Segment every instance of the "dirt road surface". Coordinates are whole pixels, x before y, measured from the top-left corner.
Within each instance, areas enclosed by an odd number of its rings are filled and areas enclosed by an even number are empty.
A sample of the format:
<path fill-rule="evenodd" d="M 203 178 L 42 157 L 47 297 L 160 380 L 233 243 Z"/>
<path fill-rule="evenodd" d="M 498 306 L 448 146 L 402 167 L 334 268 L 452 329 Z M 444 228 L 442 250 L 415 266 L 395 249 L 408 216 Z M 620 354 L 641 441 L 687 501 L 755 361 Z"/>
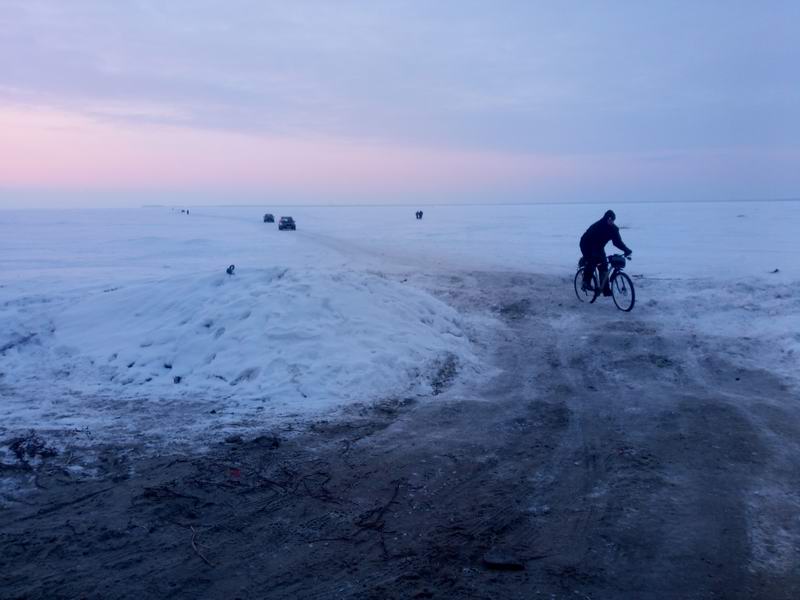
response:
<path fill-rule="evenodd" d="M 73 474 L 66 453 L 4 467 L 0 475 L 19 484 L 16 494 L 6 494 L 0 514 L 0 598 L 216 598 L 339 599 L 474 598 L 797 599 L 800 595 L 800 399 L 796 388 L 773 373 L 747 368 L 729 359 L 714 340 L 653 325 L 646 308 L 647 282 L 639 281 L 642 309 L 624 315 L 609 303 L 582 307 L 571 296 L 571 280 L 514 273 L 468 273 L 439 281 L 435 293 L 465 312 L 489 311 L 504 322 L 493 340 L 482 340 L 498 373 L 471 389 L 449 385 L 453 370 L 443 369 L 434 396 L 390 399 L 305 423 L 286 423 L 219 443 L 203 454 L 135 453 L 131 448 L 97 445 L 92 476 Z"/>

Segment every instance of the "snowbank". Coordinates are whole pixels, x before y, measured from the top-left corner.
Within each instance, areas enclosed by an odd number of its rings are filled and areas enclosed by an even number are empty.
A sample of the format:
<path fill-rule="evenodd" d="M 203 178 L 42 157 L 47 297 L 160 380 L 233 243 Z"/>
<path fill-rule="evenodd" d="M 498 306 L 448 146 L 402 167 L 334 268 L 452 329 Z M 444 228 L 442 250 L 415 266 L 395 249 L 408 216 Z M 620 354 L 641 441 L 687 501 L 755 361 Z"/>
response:
<path fill-rule="evenodd" d="M 464 366 L 475 362 L 458 312 L 424 292 L 373 274 L 275 268 L 237 270 L 234 275 L 218 274 L 186 275 L 145 283 L 114 287 L 62 302 L 11 302 L 0 310 L 0 347 L 5 347 L 2 368 L 4 385 L 34 387 L 47 381 L 50 394 L 77 392 L 86 395 L 113 395 L 142 398 L 208 395 L 258 399 L 287 409 L 318 410 L 351 400 L 365 401 L 388 395 L 427 390 L 437 364 L 453 356 Z"/>

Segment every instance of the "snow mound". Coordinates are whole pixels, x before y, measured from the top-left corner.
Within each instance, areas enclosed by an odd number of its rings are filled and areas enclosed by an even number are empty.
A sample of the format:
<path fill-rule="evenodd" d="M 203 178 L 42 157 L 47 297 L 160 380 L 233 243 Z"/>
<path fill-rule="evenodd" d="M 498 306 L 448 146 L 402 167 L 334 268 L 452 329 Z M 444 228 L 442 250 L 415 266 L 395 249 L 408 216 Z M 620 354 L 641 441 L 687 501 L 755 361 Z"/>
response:
<path fill-rule="evenodd" d="M 4 325 L 0 327 L 0 348 L 5 348 L 2 383 L 11 386 L 48 382 L 64 392 L 122 397 L 171 398 L 184 395 L 247 398 L 257 398 L 302 411 L 329 407 L 351 400 L 365 401 L 394 394 L 431 391 L 436 379 L 436 364 L 477 365 L 459 313 L 429 294 L 377 274 L 274 268 L 217 274 L 187 275 L 150 282 L 109 288 L 60 302 L 37 302 L 35 298 L 6 304 L 2 309 Z"/>

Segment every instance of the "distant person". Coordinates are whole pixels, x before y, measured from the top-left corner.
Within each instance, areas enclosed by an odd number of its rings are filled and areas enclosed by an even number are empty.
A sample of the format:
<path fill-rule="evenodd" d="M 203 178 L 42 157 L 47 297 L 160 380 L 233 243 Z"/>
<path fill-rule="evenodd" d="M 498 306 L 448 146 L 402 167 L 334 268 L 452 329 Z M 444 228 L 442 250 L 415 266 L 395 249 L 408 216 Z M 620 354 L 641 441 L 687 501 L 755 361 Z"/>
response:
<path fill-rule="evenodd" d="M 619 230 L 615 223 L 615 214 L 612 210 L 608 210 L 601 219 L 591 225 L 580 238 L 580 247 L 584 261 L 583 290 L 595 291 L 592 285 L 592 276 L 596 267 L 598 267 L 599 281 L 603 281 L 607 270 L 605 247 L 610 240 L 615 247 L 622 250 L 627 258 L 633 251 L 625 245 L 620 236 Z M 605 296 L 611 295 L 611 291 L 607 280 L 602 291 Z"/>
<path fill-rule="evenodd" d="M 421 220 L 423 217 L 423 212 L 421 209 L 419 212 L 419 219 Z"/>

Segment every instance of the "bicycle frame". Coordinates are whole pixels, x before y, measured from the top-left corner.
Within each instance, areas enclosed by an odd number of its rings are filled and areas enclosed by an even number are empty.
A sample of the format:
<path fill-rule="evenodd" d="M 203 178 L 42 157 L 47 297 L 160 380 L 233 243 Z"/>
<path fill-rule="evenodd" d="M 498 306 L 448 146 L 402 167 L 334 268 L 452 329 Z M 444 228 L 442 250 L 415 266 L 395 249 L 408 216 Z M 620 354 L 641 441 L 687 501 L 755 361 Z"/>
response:
<path fill-rule="evenodd" d="M 610 266 L 611 257 L 609 255 L 606 259 L 606 263 L 610 267 L 605 270 L 605 275 L 600 283 L 600 289 L 604 288 L 606 284 L 610 281 L 611 277 L 624 270 L 624 266 Z"/>
<path fill-rule="evenodd" d="M 598 281 L 599 283 L 592 299 L 589 303 L 594 303 L 601 294 L 603 290 L 612 278 L 616 276 L 620 272 L 624 271 L 625 262 L 624 264 L 612 266 L 612 259 L 616 256 L 623 256 L 621 255 L 608 255 L 605 260 L 605 264 L 609 267 L 605 269 L 605 274 L 602 280 L 598 277 Z M 626 260 L 630 260 L 630 258 L 625 256 Z M 597 269 L 597 265 L 593 268 Z"/>

